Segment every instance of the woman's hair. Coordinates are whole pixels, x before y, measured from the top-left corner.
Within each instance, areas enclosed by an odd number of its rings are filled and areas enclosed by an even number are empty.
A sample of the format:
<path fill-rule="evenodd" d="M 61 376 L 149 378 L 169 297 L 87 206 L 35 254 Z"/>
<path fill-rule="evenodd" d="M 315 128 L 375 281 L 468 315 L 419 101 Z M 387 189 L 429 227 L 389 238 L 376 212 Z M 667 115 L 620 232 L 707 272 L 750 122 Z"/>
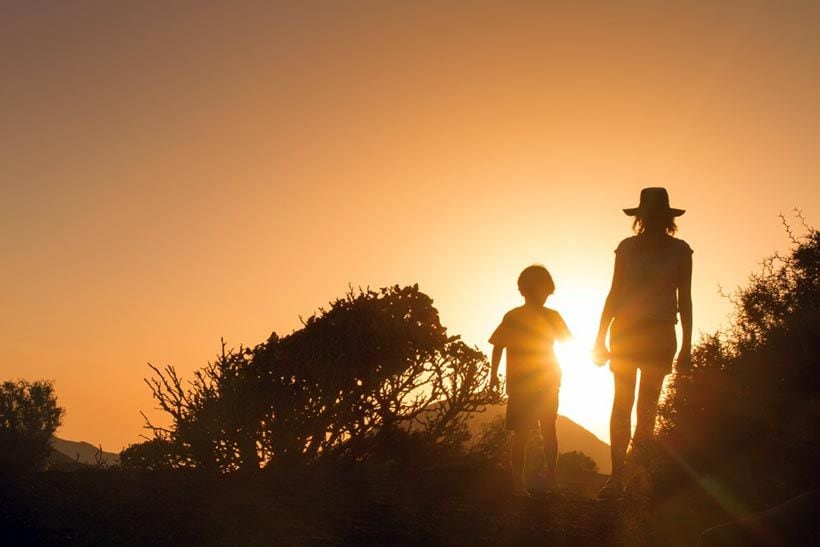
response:
<path fill-rule="evenodd" d="M 675 222 L 675 217 L 671 215 L 655 215 L 644 217 L 636 215 L 633 222 L 633 231 L 637 234 L 641 234 L 645 232 L 654 232 L 658 231 L 663 232 L 669 235 L 674 235 L 677 231 L 677 226 Z"/>
<path fill-rule="evenodd" d="M 547 295 L 551 295 L 555 290 L 555 286 L 552 277 L 546 268 L 541 265 L 533 265 L 524 269 L 521 273 L 518 279 L 518 288 L 522 295 L 527 296 L 539 288 L 545 290 Z"/>

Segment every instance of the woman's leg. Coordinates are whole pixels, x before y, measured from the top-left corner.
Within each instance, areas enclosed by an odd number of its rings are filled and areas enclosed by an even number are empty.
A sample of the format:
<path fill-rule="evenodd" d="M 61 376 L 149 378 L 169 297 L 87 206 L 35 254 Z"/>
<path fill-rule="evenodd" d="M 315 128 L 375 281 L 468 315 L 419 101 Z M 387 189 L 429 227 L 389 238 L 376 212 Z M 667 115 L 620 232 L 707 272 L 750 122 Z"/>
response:
<path fill-rule="evenodd" d="M 637 369 L 628 366 L 624 371 L 619 366 L 613 373 L 615 390 L 610 425 L 612 473 L 612 478 L 618 480 L 623 479 L 624 462 L 631 435 L 631 416 L 634 398 Z"/>
<path fill-rule="evenodd" d="M 661 323 L 648 328 L 644 334 L 645 344 L 644 352 L 646 365 L 641 367 L 641 374 L 636 413 L 637 419 L 635 435 L 633 441 L 633 448 L 638 447 L 650 439 L 654 434 L 659 398 L 665 377 L 672 369 L 672 365 L 677 346 L 674 324 Z"/>
<path fill-rule="evenodd" d="M 639 446 L 653 436 L 655 427 L 658 403 L 660 394 L 665 376 L 664 372 L 659 372 L 648 367 L 641 369 L 641 374 L 637 405 L 637 418 L 636 429 L 633 444 L 635 446 Z"/>

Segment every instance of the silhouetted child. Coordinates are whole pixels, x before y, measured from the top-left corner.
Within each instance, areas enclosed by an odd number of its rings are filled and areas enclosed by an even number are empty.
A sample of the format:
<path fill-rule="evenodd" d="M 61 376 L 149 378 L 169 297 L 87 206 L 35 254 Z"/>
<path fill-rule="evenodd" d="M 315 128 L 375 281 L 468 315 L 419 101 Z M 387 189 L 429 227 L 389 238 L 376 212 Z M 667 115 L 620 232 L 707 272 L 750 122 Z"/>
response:
<path fill-rule="evenodd" d="M 528 496 L 523 475 L 526 457 L 526 449 L 530 431 L 539 427 L 543 437 L 548 491 L 559 492 L 556 477 L 557 451 L 557 438 L 556 427 L 561 369 L 553 349 L 554 342 L 567 340 L 572 336 L 559 312 L 543 306 L 555 288 L 553 280 L 545 266 L 533 265 L 523 270 L 518 279 L 518 288 L 525 301 L 524 305 L 513 309 L 507 313 L 489 340 L 493 346 L 491 386 L 498 388 L 498 370 L 503 350 L 507 349 L 507 362 L 506 389 L 508 396 L 506 420 L 506 429 L 513 432 L 511 459 L 513 479 L 513 495 Z"/>

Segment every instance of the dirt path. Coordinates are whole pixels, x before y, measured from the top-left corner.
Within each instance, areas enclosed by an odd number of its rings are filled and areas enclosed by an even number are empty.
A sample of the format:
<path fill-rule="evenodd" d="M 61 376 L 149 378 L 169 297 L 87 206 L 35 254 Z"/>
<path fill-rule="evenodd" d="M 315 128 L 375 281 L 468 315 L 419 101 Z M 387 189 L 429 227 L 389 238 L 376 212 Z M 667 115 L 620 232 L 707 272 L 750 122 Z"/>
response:
<path fill-rule="evenodd" d="M 519 499 L 509 496 L 509 481 L 504 470 L 463 467 L 416 468 L 361 466 L 241 477 L 209 478 L 186 472 L 131 474 L 120 471 L 95 471 L 68 473 L 47 473 L 0 493 L 0 545 L 214 545 L 511 545 L 594 546 L 647 544 L 647 511 L 628 511 L 623 504 L 599 502 L 592 497 L 607 477 L 596 475 L 564 480 L 565 496 L 559 499 Z"/>

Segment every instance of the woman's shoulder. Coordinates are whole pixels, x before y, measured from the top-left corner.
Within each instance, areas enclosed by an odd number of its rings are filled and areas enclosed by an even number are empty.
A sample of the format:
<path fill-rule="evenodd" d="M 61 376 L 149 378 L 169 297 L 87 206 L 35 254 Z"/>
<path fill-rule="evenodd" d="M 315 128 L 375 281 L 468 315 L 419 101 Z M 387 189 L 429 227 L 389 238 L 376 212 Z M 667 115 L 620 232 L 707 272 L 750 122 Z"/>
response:
<path fill-rule="evenodd" d="M 687 242 L 682 239 L 670 236 L 671 244 L 676 251 L 682 255 L 690 255 L 693 253 L 693 249 L 692 249 Z"/>
<path fill-rule="evenodd" d="M 629 252 L 628 251 L 634 248 L 637 242 L 637 235 L 631 236 L 624 239 L 619 243 L 615 250 L 616 253 L 620 253 L 625 251 Z"/>
<path fill-rule="evenodd" d="M 690 255 L 694 252 L 687 242 L 683 240 L 670 235 L 665 235 L 665 242 L 660 249 L 672 249 L 677 254 L 684 255 Z M 631 254 L 640 246 L 640 236 L 634 235 L 623 239 L 616 248 L 615 252 L 619 254 Z"/>

